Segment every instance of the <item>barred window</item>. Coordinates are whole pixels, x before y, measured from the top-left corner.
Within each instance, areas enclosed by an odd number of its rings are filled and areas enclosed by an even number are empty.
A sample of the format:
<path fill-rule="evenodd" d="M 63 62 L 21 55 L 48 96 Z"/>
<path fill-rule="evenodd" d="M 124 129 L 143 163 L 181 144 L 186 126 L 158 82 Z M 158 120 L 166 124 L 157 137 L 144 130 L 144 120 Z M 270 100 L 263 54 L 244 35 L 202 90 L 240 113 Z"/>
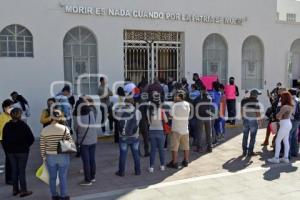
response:
<path fill-rule="evenodd" d="M 72 83 L 74 89 L 74 93 L 80 95 L 79 91 L 83 94 L 97 94 L 98 84 L 97 77 L 92 76 L 88 76 L 88 74 L 94 74 L 94 75 L 98 73 L 97 60 L 97 45 L 96 38 L 93 33 L 89 30 L 83 27 L 75 27 L 66 33 L 63 43 L 64 57 L 64 72 L 65 80 Z M 85 74 L 86 77 L 82 78 L 80 77 Z"/>
<path fill-rule="evenodd" d="M 6 27 L 0 32 L 0 57 L 33 57 L 33 39 L 32 35 L 29 30 L 24 27 L 20 25 L 13 24 Z"/>
<path fill-rule="evenodd" d="M 217 34 L 210 34 L 205 40 L 203 46 L 203 75 L 217 75 L 220 81 L 220 82 L 225 84 L 227 79 L 228 65 L 228 49 L 226 41 L 221 35 Z"/>
<path fill-rule="evenodd" d="M 292 13 L 287 13 L 287 21 L 292 22 L 296 22 L 296 14 Z"/>
<path fill-rule="evenodd" d="M 248 36 L 250 37 L 246 38 L 243 44 L 242 51 L 242 89 L 249 89 L 254 88 L 263 89 L 264 71 L 264 48 L 263 44 L 259 38 L 255 36 Z"/>

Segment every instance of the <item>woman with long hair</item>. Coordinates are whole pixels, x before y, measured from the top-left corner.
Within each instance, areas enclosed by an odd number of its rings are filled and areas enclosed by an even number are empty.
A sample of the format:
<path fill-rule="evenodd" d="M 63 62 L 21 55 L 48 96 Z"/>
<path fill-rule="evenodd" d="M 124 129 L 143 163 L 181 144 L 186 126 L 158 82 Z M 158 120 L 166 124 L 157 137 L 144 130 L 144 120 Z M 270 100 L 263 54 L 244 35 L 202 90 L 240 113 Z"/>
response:
<path fill-rule="evenodd" d="M 65 118 L 63 114 L 60 110 L 54 109 L 51 113 L 51 124 L 44 128 L 41 133 L 40 140 L 40 149 L 42 158 L 45 162 L 47 166 L 49 173 L 50 180 L 49 181 L 49 185 L 52 197 L 52 200 L 69 200 L 70 198 L 68 194 L 67 178 L 69 169 L 70 161 L 70 154 L 59 154 L 57 150 L 58 150 L 58 145 L 59 141 L 63 138 L 73 143 L 73 140 L 70 133 L 70 129 L 65 125 Z M 59 181 L 60 193 L 57 192 L 56 184 L 57 174 L 59 177 Z"/>
<path fill-rule="evenodd" d="M 162 108 L 161 105 L 160 100 L 156 101 L 152 101 L 150 106 L 149 106 L 147 114 L 147 118 L 149 122 L 149 136 L 151 145 L 150 154 L 150 163 L 149 172 L 152 173 L 154 172 L 155 156 L 157 150 L 158 148 L 160 160 L 160 170 L 163 171 L 165 170 L 165 154 L 164 150 L 165 136 L 163 126 L 163 122 L 165 123 L 169 122 L 165 112 Z"/>
<path fill-rule="evenodd" d="M 280 120 L 280 127 L 277 134 L 275 144 L 275 155 L 272 159 L 268 159 L 269 162 L 278 164 L 279 162 L 289 163 L 289 151 L 290 147 L 289 140 L 289 136 L 292 125 L 290 118 L 293 111 L 293 107 L 292 98 L 291 94 L 288 92 L 283 92 L 281 95 L 281 107 L 279 112 L 276 116 L 277 119 Z M 279 159 L 280 152 L 281 148 L 281 144 L 282 140 L 284 143 L 284 157 L 281 159 Z"/>

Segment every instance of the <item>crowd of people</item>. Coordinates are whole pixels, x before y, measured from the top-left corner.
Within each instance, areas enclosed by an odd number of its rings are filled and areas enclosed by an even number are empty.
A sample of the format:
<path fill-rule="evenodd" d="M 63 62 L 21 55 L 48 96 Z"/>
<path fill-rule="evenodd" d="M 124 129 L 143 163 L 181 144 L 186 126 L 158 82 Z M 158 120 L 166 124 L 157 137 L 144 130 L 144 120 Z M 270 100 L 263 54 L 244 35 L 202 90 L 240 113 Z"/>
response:
<path fill-rule="evenodd" d="M 70 153 L 62 153 L 58 150 L 61 144 L 61 140 L 76 144 L 76 156 L 81 157 L 83 165 L 83 181 L 78 184 L 82 186 L 90 186 L 96 182 L 96 150 L 99 132 L 105 135 L 108 133 L 106 124 L 109 124 L 109 130 L 114 133 L 114 141 L 119 147 L 119 166 L 116 175 L 121 177 L 125 176 L 128 148 L 133 155 L 135 175 L 141 175 L 140 156 L 149 157 L 148 173 L 154 173 L 156 168 L 163 171 L 167 168 L 180 169 L 189 165 L 190 149 L 197 153 L 211 153 L 217 144 L 225 141 L 225 124 L 235 125 L 237 112 L 236 111 L 239 90 L 235 83 L 234 77 L 230 77 L 228 84 L 224 85 L 217 80 L 208 83 L 201 80 L 198 74 L 194 72 L 193 77 L 194 83 L 188 84 L 186 77 L 177 82 L 171 77 L 167 81 L 155 77 L 152 83 L 148 83 L 144 78 L 137 85 L 127 78 L 124 84 L 112 92 L 108 87 L 107 80 L 101 76 L 98 92 L 101 107 L 96 108 L 96 100 L 87 95 L 80 96 L 77 101 L 72 94 L 70 86 L 66 85 L 56 96 L 47 99 L 47 108 L 42 111 L 40 119 L 43 128 L 40 137 L 40 151 L 42 160 L 46 164 L 49 174 L 49 186 L 51 194 L 53 200 L 66 200 L 70 199 L 68 191 L 67 178 L 70 162 Z M 271 105 L 265 116 L 258 98 L 261 93 L 258 89 L 253 89 L 248 92 L 249 96 L 243 98 L 241 105 L 241 114 L 243 125 L 243 137 L 242 148 L 243 156 L 256 156 L 257 154 L 254 150 L 258 128 L 262 125 L 263 119 L 267 118 L 268 122 L 266 137 L 263 146 L 269 145 L 269 139 L 271 132 L 275 135 L 272 144 L 275 150 L 275 156 L 267 160 L 272 163 L 289 162 L 290 157 L 297 157 L 299 149 L 298 142 L 300 115 L 299 99 L 297 97 L 297 90 L 292 89 L 287 90 L 279 82 L 276 87 L 269 95 Z M 1 174 L 5 171 L 5 183 L 13 186 L 13 195 L 23 197 L 33 194 L 27 189 L 26 178 L 26 168 L 30 147 L 34 142 L 33 134 L 27 122 L 27 118 L 30 117 L 30 107 L 26 99 L 16 92 L 12 92 L 11 99 L 6 99 L 2 104 L 3 111 L 0 115 L 0 138 L 5 154 L 5 169 L 0 171 Z M 171 161 L 166 161 L 166 149 L 171 150 Z M 160 162 L 158 168 L 155 164 L 156 152 L 158 152 Z M 179 148 L 184 152 L 182 160 L 178 158 Z M 60 182 L 58 192 L 56 186 L 57 174 Z M 98 127 L 97 120 L 98 113 L 101 118 L 101 123 Z M 285 154 L 280 155 L 282 148 Z M 228 114 L 226 119 L 226 109 Z"/>

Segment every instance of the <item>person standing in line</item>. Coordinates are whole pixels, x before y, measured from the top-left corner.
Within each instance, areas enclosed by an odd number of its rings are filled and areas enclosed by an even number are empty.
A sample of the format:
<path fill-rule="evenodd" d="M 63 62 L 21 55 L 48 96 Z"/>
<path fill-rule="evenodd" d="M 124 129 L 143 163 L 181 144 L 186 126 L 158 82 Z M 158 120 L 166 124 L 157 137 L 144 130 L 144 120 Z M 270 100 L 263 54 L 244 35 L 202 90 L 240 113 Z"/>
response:
<path fill-rule="evenodd" d="M 64 87 L 61 92 L 56 95 L 55 99 L 57 104 L 57 109 L 58 107 L 60 111 L 61 110 L 66 120 L 65 121 L 66 124 L 69 128 L 72 135 L 72 107 L 70 103 L 69 102 L 70 91 L 68 87 Z"/>
<path fill-rule="evenodd" d="M 13 107 L 14 102 L 12 100 L 8 99 L 7 99 L 3 101 L 2 105 L 3 113 L 0 114 L 0 141 L 2 144 L 3 129 L 6 123 L 8 123 L 11 119 L 10 113 Z M 5 158 L 5 167 L 4 165 L 5 173 L 5 183 L 8 185 L 12 185 L 12 174 L 11 165 L 6 152 L 4 148 Z"/>
<path fill-rule="evenodd" d="M 180 91 L 175 95 L 174 102 L 174 103 L 172 107 L 170 115 L 172 116 L 172 124 L 171 143 L 172 159 L 167 165 L 168 168 L 173 168 L 177 169 L 179 168 L 178 163 L 178 157 L 177 159 L 179 147 L 181 147 L 184 152 L 184 160 L 182 161 L 182 165 L 183 167 L 187 167 L 189 163 L 189 127 L 188 127 L 190 111 L 190 107 L 189 103 L 185 101 L 184 91 Z"/>
<path fill-rule="evenodd" d="M 193 79 L 196 89 L 196 90 L 201 91 L 207 90 L 206 89 L 206 88 L 202 81 L 201 81 L 198 73 L 194 73 L 193 75 Z"/>
<path fill-rule="evenodd" d="M 242 144 L 243 152 L 243 156 L 249 156 L 249 157 L 258 155 L 254 150 L 257 132 L 257 131 L 260 125 L 261 127 L 262 121 L 259 119 L 261 118 L 260 109 L 260 104 L 258 100 L 258 95 L 261 95 L 261 92 L 255 89 L 250 91 L 250 97 L 244 98 L 241 103 L 241 114 L 243 121 L 243 140 Z M 248 142 L 249 132 L 250 134 L 250 142 L 248 146 Z"/>
<path fill-rule="evenodd" d="M 78 136 L 77 140 L 78 146 L 83 163 L 84 179 L 80 184 L 82 186 L 89 186 L 96 182 L 95 176 L 96 174 L 96 149 L 97 141 L 98 137 L 96 127 L 95 129 L 96 119 L 94 113 L 90 106 L 88 101 L 86 99 L 80 106 L 80 115 L 75 118 L 74 123 L 74 128 Z"/>
<path fill-rule="evenodd" d="M 107 134 L 106 129 L 106 124 L 109 108 L 110 104 L 109 97 L 112 96 L 112 93 L 108 87 L 106 79 L 104 77 L 100 77 L 100 84 L 98 90 L 98 94 L 100 98 L 101 106 L 100 104 L 101 118 L 101 124 L 102 132 L 105 136 Z"/>
<path fill-rule="evenodd" d="M 141 93 L 139 100 L 139 107 L 138 109 L 140 110 L 142 117 L 139 124 L 139 132 L 143 139 L 144 153 L 144 157 L 149 157 L 150 153 L 149 152 L 149 127 L 147 115 L 148 103 L 149 98 L 149 94 L 147 93 L 149 85 L 147 81 L 142 81 L 139 85 L 139 86 Z M 140 146 L 141 148 L 141 145 Z M 140 151 L 141 153 L 141 150 Z"/>
<path fill-rule="evenodd" d="M 297 91 L 297 90 L 293 88 L 289 90 L 289 92 L 292 96 L 294 106 L 293 111 L 291 116 L 292 128 L 290 132 L 289 143 L 290 141 L 290 152 L 289 156 L 292 157 L 298 157 L 299 152 L 298 133 L 300 117 L 300 102 L 299 98 L 296 97 Z"/>
<path fill-rule="evenodd" d="M 116 93 L 117 94 L 111 97 L 112 109 L 112 115 L 114 123 L 114 141 L 115 143 L 119 143 L 119 132 L 118 121 L 115 116 L 115 111 L 121 106 L 123 106 L 125 98 L 125 93 L 123 88 L 119 86 Z"/>
<path fill-rule="evenodd" d="M 221 141 L 225 141 L 225 118 L 226 102 L 226 98 L 224 94 L 224 85 L 222 84 L 220 84 L 220 88 L 221 96 L 220 103 L 219 114 L 218 118 L 215 123 L 215 126 L 216 134 L 219 135 L 219 140 Z"/>
<path fill-rule="evenodd" d="M 230 77 L 229 82 L 230 83 L 225 86 L 225 94 L 227 103 L 228 115 L 228 119 L 226 122 L 226 123 L 230 123 L 231 125 L 235 125 L 236 111 L 236 99 L 239 95 L 239 91 L 238 86 L 235 85 L 235 81 L 234 77 Z"/>
<path fill-rule="evenodd" d="M 141 114 L 139 110 L 135 108 L 134 103 L 134 99 L 128 96 L 125 101 L 126 105 L 116 110 L 116 116 L 119 121 L 119 148 L 120 152 L 119 159 L 119 166 L 118 171 L 114 174 L 121 177 L 125 176 L 125 171 L 126 163 L 128 148 L 130 148 L 134 160 L 134 164 L 135 174 L 137 176 L 141 174 L 140 160 L 139 149 L 139 123 L 141 119 Z"/>
<path fill-rule="evenodd" d="M 70 161 L 70 154 L 58 154 L 57 149 L 58 151 L 58 143 L 63 137 L 67 140 L 73 143 L 73 140 L 71 136 L 69 128 L 62 124 L 65 124 L 65 119 L 63 113 L 59 110 L 53 110 L 51 114 L 52 120 L 51 124 L 44 128 L 41 133 L 40 140 L 40 146 L 41 156 L 47 166 L 49 173 L 50 180 L 49 181 L 49 185 L 52 197 L 52 200 L 69 200 L 70 198 L 68 194 L 67 178 L 69 169 Z M 56 186 L 57 174 L 59 177 L 59 181 L 60 195 L 57 191 Z"/>
<path fill-rule="evenodd" d="M 214 81 L 216 82 L 213 82 L 213 90 L 210 91 L 209 94 L 212 99 L 212 102 L 215 108 L 216 109 L 214 109 L 217 113 L 219 117 L 220 108 L 221 96 L 220 87 L 220 83 L 218 81 Z M 212 144 L 215 145 L 217 144 L 219 139 L 220 139 L 220 135 L 218 129 L 215 128 L 219 122 L 218 119 L 218 117 L 217 116 L 213 122 L 212 120 Z"/>
<path fill-rule="evenodd" d="M 289 155 L 290 147 L 289 140 L 290 132 L 292 128 L 291 117 L 293 110 L 293 100 L 291 94 L 287 92 L 283 92 L 281 95 L 281 107 L 279 113 L 277 113 L 276 118 L 281 121 L 280 122 L 279 130 L 278 130 L 275 143 L 275 156 L 272 158 L 268 159 L 268 162 L 277 164 L 281 162 L 288 163 L 289 163 Z M 284 144 L 284 157 L 281 159 L 279 159 L 281 148 L 281 144 L 282 140 Z"/>
<path fill-rule="evenodd" d="M 196 152 L 197 152 L 201 153 L 204 149 L 207 153 L 211 153 L 212 151 L 212 137 L 214 134 L 213 123 L 214 121 L 217 117 L 217 110 L 215 106 L 212 101 L 212 98 L 211 98 L 206 90 L 201 90 L 201 95 L 197 98 L 195 99 L 193 104 L 195 109 L 196 121 L 196 125 L 197 129 L 195 137 L 196 139 Z M 203 149 L 201 146 L 203 136 L 204 132 L 206 136 L 206 147 Z M 205 131 L 202 130 L 204 129 Z"/>
<path fill-rule="evenodd" d="M 182 89 L 185 90 L 188 95 L 189 92 L 189 85 L 186 78 L 184 76 L 181 81 Z"/>
<path fill-rule="evenodd" d="M 164 98 L 166 101 L 169 100 L 169 88 L 167 84 L 166 83 L 165 79 L 164 78 L 160 78 L 159 80 L 160 84 L 163 89 L 165 96 Z"/>
<path fill-rule="evenodd" d="M 51 122 L 51 118 L 50 113 L 51 113 L 51 109 L 55 109 L 51 106 L 55 105 L 56 100 L 54 99 L 56 98 L 49 98 L 47 101 L 47 108 L 42 111 L 40 118 L 40 122 L 43 126 L 44 127 L 48 126 Z"/>
<path fill-rule="evenodd" d="M 28 102 L 23 96 L 19 94 L 15 91 L 10 94 L 10 95 L 14 103 L 13 106 L 14 108 L 18 108 L 22 109 L 22 119 L 26 124 L 27 122 L 27 118 L 30 117 L 30 108 Z"/>
<path fill-rule="evenodd" d="M 165 170 L 165 151 L 164 153 L 165 136 L 163 127 L 163 123 L 168 123 L 168 119 L 166 114 L 164 110 L 162 109 L 160 101 L 153 101 L 149 106 L 147 114 L 147 118 L 149 122 L 149 136 L 151 144 L 150 164 L 149 171 L 150 173 L 154 173 L 155 156 L 157 148 L 159 152 L 160 162 L 160 170 L 163 171 Z"/>
<path fill-rule="evenodd" d="M 27 190 L 26 175 L 26 167 L 28 159 L 30 147 L 34 141 L 34 137 L 30 128 L 25 122 L 21 120 L 22 112 L 21 108 L 13 108 L 10 114 L 12 118 L 12 120 L 6 124 L 3 130 L 3 139 L 2 143 L 4 148 L 7 153 L 12 169 L 13 191 L 13 196 L 20 195 L 20 197 L 25 197 L 30 195 L 34 192 Z M 20 184 L 20 189 L 19 187 Z"/>

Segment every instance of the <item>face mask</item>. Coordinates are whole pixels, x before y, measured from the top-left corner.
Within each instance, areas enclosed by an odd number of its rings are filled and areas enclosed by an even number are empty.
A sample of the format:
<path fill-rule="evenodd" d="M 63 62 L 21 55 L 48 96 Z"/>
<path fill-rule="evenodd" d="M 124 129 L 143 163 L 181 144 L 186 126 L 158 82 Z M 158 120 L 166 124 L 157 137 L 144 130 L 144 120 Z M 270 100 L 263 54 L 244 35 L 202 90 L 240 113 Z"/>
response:
<path fill-rule="evenodd" d="M 232 85 L 235 83 L 233 82 L 235 81 L 231 80 L 228 82 Z"/>
<path fill-rule="evenodd" d="M 11 107 L 7 108 L 6 107 L 5 112 L 8 114 L 10 114 L 13 108 Z"/>

